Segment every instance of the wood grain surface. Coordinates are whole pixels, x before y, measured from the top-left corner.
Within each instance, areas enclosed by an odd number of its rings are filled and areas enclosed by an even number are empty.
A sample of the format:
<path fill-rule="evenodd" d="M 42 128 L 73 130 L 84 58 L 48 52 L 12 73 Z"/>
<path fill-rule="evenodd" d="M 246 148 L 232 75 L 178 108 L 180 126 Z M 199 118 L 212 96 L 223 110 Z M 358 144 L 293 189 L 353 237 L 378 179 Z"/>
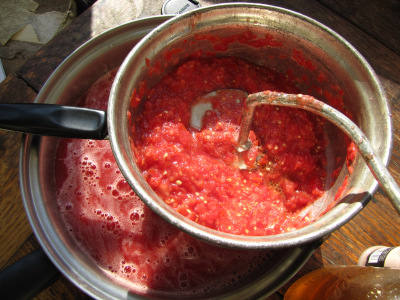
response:
<path fill-rule="evenodd" d="M 287 8 L 309 16 L 331 28 L 345 38 L 365 57 L 379 77 L 385 91 L 391 109 L 394 136 L 392 157 L 388 168 L 397 181 L 400 182 L 400 43 L 399 19 L 400 2 L 396 0 L 380 1 L 376 0 L 370 1 L 296 0 L 280 1 L 249 1 L 247 2 L 269 4 Z M 77 19 L 46 45 L 15 74 L 8 76 L 6 80 L 0 84 L 0 102 L 32 102 L 49 76 L 66 57 L 86 41 L 110 28 L 134 19 L 160 14 L 162 0 L 143 0 L 127 1 L 98 0 L 93 6 L 81 15 Z M 329 236 L 300 271 L 274 295 L 269 299 L 281 299 L 289 286 L 301 276 L 315 269 L 328 265 L 351 265 L 356 263 L 360 254 L 368 247 L 378 245 L 397 246 L 400 242 L 400 218 L 386 198 L 379 189 L 366 208 L 352 220 Z M 1 270 L 40 246 L 33 235 L 23 208 L 19 186 L 19 156 L 21 135 L 13 132 L 0 131 L 0 266 Z M 35 299 L 86 299 L 90 298 L 61 275 L 57 282 L 38 295 Z M 223 1 L 204 0 L 199 2 L 204 6 L 227 2 Z"/>

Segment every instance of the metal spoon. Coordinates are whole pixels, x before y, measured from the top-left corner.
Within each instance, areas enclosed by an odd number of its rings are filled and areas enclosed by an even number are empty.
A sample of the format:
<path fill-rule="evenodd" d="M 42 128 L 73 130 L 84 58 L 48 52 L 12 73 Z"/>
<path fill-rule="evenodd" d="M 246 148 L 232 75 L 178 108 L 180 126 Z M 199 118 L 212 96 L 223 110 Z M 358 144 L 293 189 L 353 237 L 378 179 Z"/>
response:
<path fill-rule="evenodd" d="M 378 156 L 367 138 L 357 125 L 347 117 L 339 111 L 321 101 L 318 100 L 311 96 L 298 94 L 288 94 L 269 91 L 265 91 L 248 95 L 244 105 L 238 140 L 237 152 L 242 153 L 250 149 L 251 143 L 248 139 L 255 108 L 259 105 L 264 104 L 270 105 L 287 106 L 303 109 L 314 113 L 328 120 L 341 129 L 354 143 L 374 176 L 388 197 L 399 214 L 400 214 L 400 189 L 387 169 Z M 206 101 L 199 101 L 203 103 Z"/>

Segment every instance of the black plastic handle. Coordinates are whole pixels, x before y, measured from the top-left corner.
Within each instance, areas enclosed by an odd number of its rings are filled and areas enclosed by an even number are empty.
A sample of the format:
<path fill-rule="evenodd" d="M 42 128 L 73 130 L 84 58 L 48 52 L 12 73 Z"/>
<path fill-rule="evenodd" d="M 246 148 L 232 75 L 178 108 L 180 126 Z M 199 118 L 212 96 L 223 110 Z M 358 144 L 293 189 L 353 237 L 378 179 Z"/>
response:
<path fill-rule="evenodd" d="M 41 248 L 39 248 L 5 269 L 0 272 L 0 299 L 30 299 L 48 287 L 58 279 L 60 275 L 59 271 L 52 263 Z"/>
<path fill-rule="evenodd" d="M 68 106 L 64 106 L 52 104 L 44 104 L 23 103 L 19 104 L 0 104 L 0 128 L 15 131 L 46 136 L 51 136 L 101 140 L 107 136 L 106 113 L 105 111 Z"/>

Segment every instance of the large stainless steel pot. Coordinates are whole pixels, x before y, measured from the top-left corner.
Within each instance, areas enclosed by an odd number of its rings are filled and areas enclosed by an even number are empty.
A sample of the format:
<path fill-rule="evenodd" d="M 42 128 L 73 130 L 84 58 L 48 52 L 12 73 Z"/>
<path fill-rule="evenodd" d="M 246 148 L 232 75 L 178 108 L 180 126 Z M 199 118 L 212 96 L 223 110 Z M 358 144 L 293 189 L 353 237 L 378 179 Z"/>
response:
<path fill-rule="evenodd" d="M 52 137 L 28 136 L 24 137 L 23 144 L 21 150 L 20 173 L 21 190 L 27 215 L 34 232 L 44 251 L 58 269 L 71 281 L 86 293 L 96 298 L 105 299 L 156 299 L 177 298 L 176 294 L 148 294 L 138 293 L 134 287 L 127 286 L 107 275 L 105 271 L 83 252 L 78 243 L 68 231 L 63 221 L 57 204 L 54 183 L 54 162 L 57 138 Z M 50 77 L 37 97 L 36 102 L 53 104 L 74 105 L 81 95 L 98 79 L 108 71 L 120 65 L 133 46 L 139 42 L 150 31 L 171 17 L 153 17 L 125 24 L 110 30 L 83 45 L 65 60 Z M 259 274 L 244 285 L 228 290 L 223 294 L 218 294 L 218 299 L 242 299 L 266 296 L 272 293 L 287 281 L 305 262 L 312 253 L 316 243 L 285 249 L 277 251 L 270 264 L 263 274 Z M 118 125 L 124 127 L 122 123 Z"/>
<path fill-rule="evenodd" d="M 346 151 L 343 135 L 334 128 L 326 128 L 330 143 L 328 150 L 329 172 L 341 167 L 341 172 L 336 182 L 323 198 L 310 208 L 317 220 L 304 228 L 290 232 L 271 236 L 240 236 L 214 231 L 190 221 L 169 207 L 148 185 L 134 161 L 129 136 L 127 113 L 132 92 L 145 80 L 148 88 L 154 86 L 160 78 L 178 63 L 197 51 L 219 55 L 235 55 L 259 64 L 271 67 L 285 74 L 290 70 L 299 78 L 298 86 L 303 94 L 311 94 L 317 98 L 329 102 L 315 87 L 319 87 L 333 96 L 343 91 L 346 109 L 350 111 L 356 123 L 364 132 L 385 164 L 388 162 L 391 150 L 392 130 L 388 106 L 383 90 L 374 72 L 359 52 L 340 36 L 325 26 L 305 16 L 284 9 L 263 5 L 238 3 L 206 7 L 172 19 L 158 27 L 139 42 L 126 58 L 115 79 L 110 99 L 109 121 L 112 147 L 120 168 L 132 187 L 145 203 L 166 220 L 183 230 L 206 241 L 230 247 L 251 248 L 279 248 L 296 246 L 322 237 L 343 225 L 357 214 L 367 203 L 377 188 L 377 183 L 362 159 L 358 155 L 354 164 L 354 170 L 350 175 L 345 162 Z M 238 42 L 229 45 L 227 50 L 219 51 L 216 44 L 247 30 L 259 38 L 269 35 L 275 43 L 260 47 Z M 337 204 L 333 201 L 348 176 L 348 182 Z M 175 54 L 168 60 L 163 59 L 166 52 Z M 150 73 L 156 63 L 159 74 Z M 336 204 L 330 211 L 324 215 L 325 208 Z M 140 109 L 132 111 L 133 115 L 140 113 Z M 208 39 L 208 35 L 213 35 L 216 39 Z"/>

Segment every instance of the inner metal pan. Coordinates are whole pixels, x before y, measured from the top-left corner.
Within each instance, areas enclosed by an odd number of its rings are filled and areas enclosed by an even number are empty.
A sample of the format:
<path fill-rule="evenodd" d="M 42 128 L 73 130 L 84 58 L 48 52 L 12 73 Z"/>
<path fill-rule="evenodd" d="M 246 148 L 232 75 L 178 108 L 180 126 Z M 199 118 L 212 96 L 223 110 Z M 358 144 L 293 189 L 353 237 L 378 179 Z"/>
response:
<path fill-rule="evenodd" d="M 256 4 L 237 3 L 218 5 L 202 8 L 174 18 L 162 24 L 141 40 L 129 54 L 120 69 L 115 80 L 111 94 L 108 114 L 112 147 L 120 168 L 127 180 L 142 200 L 154 211 L 172 224 L 194 236 L 214 244 L 230 247 L 253 249 L 268 248 L 272 249 L 297 246 L 323 237 L 349 221 L 366 205 L 377 188 L 377 183 L 362 158 L 358 155 L 353 166 L 354 171 L 350 174 L 346 166 L 346 149 L 343 136 L 333 128 L 327 129 L 327 135 L 330 143 L 328 149 L 329 172 L 339 168 L 341 172 L 336 182 L 323 198 L 309 209 L 318 220 L 303 228 L 290 232 L 268 236 L 242 236 L 229 234 L 212 230 L 188 220 L 168 206 L 149 186 L 136 165 L 130 142 L 127 114 L 133 89 L 139 89 L 141 82 L 146 82 L 148 89 L 153 86 L 181 60 L 200 50 L 204 53 L 213 53 L 218 56 L 235 55 L 259 64 L 268 66 L 284 74 L 290 69 L 299 78 L 309 78 L 298 82 L 298 86 L 303 94 L 309 94 L 323 101 L 328 101 L 315 91 L 315 87 L 320 87 L 328 93 L 335 95 L 339 90 L 343 92 L 345 107 L 352 115 L 355 122 L 363 131 L 384 163 L 387 164 L 391 151 L 392 129 L 388 105 L 381 85 L 375 73 L 359 52 L 344 39 L 332 30 L 312 19 L 292 11 L 276 7 Z M 214 45 L 206 38 L 196 40 L 196 36 L 214 35 L 220 40 L 246 30 L 260 37 L 271 36 L 273 40 L 283 43 L 278 48 L 270 45 L 255 47 L 243 44 L 234 44 L 224 51 L 215 50 Z M 174 49 L 179 49 L 178 53 L 168 60 L 164 59 L 166 53 L 174 53 Z M 131 110 L 132 115 L 139 114 L 141 110 Z M 326 215 L 326 208 L 335 205 Z M 342 191 L 338 201 L 334 198 Z M 309 68 L 308 61 L 316 68 Z M 154 72 L 155 65 L 160 72 Z M 344 182 L 348 182 L 343 190 Z M 325 79 L 322 83 L 321 76 Z"/>

